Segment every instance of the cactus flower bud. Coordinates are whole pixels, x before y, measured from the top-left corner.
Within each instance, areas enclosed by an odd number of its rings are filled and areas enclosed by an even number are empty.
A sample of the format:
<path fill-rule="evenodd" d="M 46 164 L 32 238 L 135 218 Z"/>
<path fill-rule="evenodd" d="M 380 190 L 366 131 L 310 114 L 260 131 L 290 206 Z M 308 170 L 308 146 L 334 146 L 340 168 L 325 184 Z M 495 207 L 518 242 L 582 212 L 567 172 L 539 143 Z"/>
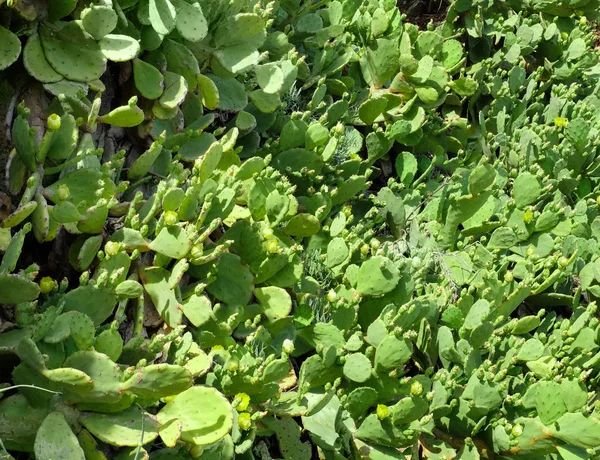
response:
<path fill-rule="evenodd" d="M 240 411 L 246 411 L 249 405 L 250 401 L 250 396 L 245 393 L 239 393 L 235 395 L 235 396 L 233 404 L 236 409 Z"/>
<path fill-rule="evenodd" d="M 164 215 L 164 221 L 167 226 L 172 226 L 177 224 L 179 220 L 178 215 L 176 212 L 172 211 L 167 211 Z"/>
<path fill-rule="evenodd" d="M 251 428 L 252 424 L 251 416 L 248 412 L 243 412 L 238 415 L 238 424 L 241 429 L 245 431 L 249 430 Z"/>
<path fill-rule="evenodd" d="M 40 289 L 42 293 L 47 294 L 51 292 L 53 290 L 58 286 L 57 282 L 50 277 L 43 277 L 41 281 L 40 282 Z"/>
<path fill-rule="evenodd" d="M 60 201 L 63 201 L 69 199 L 70 195 L 70 191 L 68 186 L 66 184 L 62 184 L 58 187 L 57 192 L 57 196 Z"/>
<path fill-rule="evenodd" d="M 375 238 L 373 238 L 370 243 L 371 248 L 374 250 L 376 250 L 380 248 L 381 244 L 379 240 Z"/>
<path fill-rule="evenodd" d="M 47 122 L 48 129 L 51 131 L 55 131 L 61 128 L 61 117 L 54 113 L 48 117 Z"/>
<path fill-rule="evenodd" d="M 262 230 L 262 235 L 265 240 L 269 240 L 273 237 L 274 233 L 272 229 L 268 227 L 267 227 Z"/>
<path fill-rule="evenodd" d="M 271 239 L 266 243 L 265 247 L 268 253 L 273 254 L 277 253 L 279 248 L 279 244 L 277 239 Z"/>
<path fill-rule="evenodd" d="M 288 355 L 294 352 L 295 347 L 293 341 L 289 339 L 285 339 L 282 345 L 282 350 Z"/>
<path fill-rule="evenodd" d="M 79 279 L 80 285 L 87 285 L 89 281 L 90 277 L 90 275 L 89 271 L 86 271 L 81 274 Z"/>
<path fill-rule="evenodd" d="M 563 117 L 555 117 L 554 119 L 554 123 L 556 127 L 566 127 L 568 123 L 568 119 Z"/>
<path fill-rule="evenodd" d="M 365 244 L 363 244 L 360 249 L 361 254 L 364 256 L 366 256 L 369 252 L 369 245 Z"/>
<path fill-rule="evenodd" d="M 376 411 L 378 419 L 383 420 L 388 417 L 389 413 L 389 410 L 387 406 L 382 404 L 378 404 Z"/>
<path fill-rule="evenodd" d="M 423 386 L 420 381 L 416 381 L 411 384 L 411 390 L 410 388 L 411 395 L 416 397 L 421 395 L 423 392 Z"/>
<path fill-rule="evenodd" d="M 332 303 L 336 301 L 337 300 L 337 296 L 336 292 L 332 289 L 327 293 L 327 295 L 326 297 L 328 302 Z"/>
<path fill-rule="evenodd" d="M 521 436 L 523 432 L 523 426 L 519 424 L 515 424 L 512 428 L 511 431 L 511 435 L 516 438 L 517 437 Z"/>
<path fill-rule="evenodd" d="M 114 256 L 118 254 L 120 250 L 120 244 L 117 242 L 110 241 L 106 243 L 105 247 L 105 251 L 106 255 L 110 256 Z"/>

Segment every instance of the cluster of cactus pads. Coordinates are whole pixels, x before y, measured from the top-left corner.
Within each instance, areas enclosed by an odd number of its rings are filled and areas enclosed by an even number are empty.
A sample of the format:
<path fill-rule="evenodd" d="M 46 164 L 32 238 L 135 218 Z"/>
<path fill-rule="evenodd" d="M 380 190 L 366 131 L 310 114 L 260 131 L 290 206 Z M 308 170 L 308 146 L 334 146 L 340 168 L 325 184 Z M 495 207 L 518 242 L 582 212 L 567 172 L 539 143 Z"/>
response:
<path fill-rule="evenodd" d="M 600 313 L 600 61 L 595 30 L 600 4 L 597 0 L 456 0 L 444 3 L 428 25 L 418 28 L 393 0 L 0 0 L 0 113 L 6 114 L 0 138 L 0 447 L 0 459 L 77 460 L 187 460 L 497 459 L 516 458 L 564 460 L 600 458 Z"/>

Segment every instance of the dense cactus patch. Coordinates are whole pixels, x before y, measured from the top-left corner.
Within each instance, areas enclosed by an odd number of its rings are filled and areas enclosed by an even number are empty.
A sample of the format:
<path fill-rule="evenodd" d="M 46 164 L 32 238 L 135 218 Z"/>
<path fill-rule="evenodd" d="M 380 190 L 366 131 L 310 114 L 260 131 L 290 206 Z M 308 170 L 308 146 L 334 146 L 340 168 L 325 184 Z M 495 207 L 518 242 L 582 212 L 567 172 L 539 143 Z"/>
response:
<path fill-rule="evenodd" d="M 595 44 L 599 1 L 463 0 L 443 2 L 427 27 L 413 16 L 418 7 L 387 0 L 54 0 L 50 1 L 0 0 L 0 107 L 7 130 L 0 135 L 0 256 L 0 458 L 50 460 L 113 459 L 332 459 L 509 458 L 580 459 L 600 457 L 600 416 L 597 403 L 600 378 L 600 323 L 595 299 L 600 296 L 600 60 Z"/>

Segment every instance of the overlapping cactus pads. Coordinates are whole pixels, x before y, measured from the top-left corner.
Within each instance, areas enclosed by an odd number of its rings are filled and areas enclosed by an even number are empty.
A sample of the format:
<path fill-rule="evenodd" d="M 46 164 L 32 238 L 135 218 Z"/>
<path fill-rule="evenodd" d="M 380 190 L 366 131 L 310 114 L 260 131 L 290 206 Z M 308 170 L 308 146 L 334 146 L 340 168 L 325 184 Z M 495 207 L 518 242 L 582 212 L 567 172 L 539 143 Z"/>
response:
<path fill-rule="evenodd" d="M 600 459 L 600 315 L 600 54 L 597 48 L 600 0 L 465 0 L 412 2 L 385 0 L 0 0 L 0 460 L 205 460 Z"/>

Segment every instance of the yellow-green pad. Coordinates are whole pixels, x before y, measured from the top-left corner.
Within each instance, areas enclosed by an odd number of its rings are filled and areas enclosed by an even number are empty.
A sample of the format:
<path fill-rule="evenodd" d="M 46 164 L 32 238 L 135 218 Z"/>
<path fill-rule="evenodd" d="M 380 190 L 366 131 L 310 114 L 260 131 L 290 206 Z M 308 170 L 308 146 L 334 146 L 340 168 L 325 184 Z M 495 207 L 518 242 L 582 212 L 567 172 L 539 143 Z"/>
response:
<path fill-rule="evenodd" d="M 179 419 L 182 423 L 183 427 L 181 435 L 182 440 L 199 445 L 213 444 L 221 439 L 231 431 L 233 424 L 233 413 L 232 408 L 227 399 L 216 389 L 202 386 L 195 386 L 181 393 L 164 407 L 157 415 L 158 421 L 163 425 L 173 419 Z"/>

